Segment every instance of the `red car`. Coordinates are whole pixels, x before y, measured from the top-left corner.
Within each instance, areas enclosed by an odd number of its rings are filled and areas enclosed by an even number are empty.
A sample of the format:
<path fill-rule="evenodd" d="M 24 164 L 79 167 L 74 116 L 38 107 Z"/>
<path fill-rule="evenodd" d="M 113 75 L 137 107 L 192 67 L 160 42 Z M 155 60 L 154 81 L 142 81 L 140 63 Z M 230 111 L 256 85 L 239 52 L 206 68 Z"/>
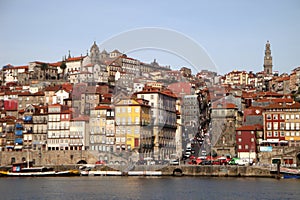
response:
<path fill-rule="evenodd" d="M 100 160 L 95 163 L 96 164 L 102 165 L 106 164 L 106 162 L 102 160 Z"/>

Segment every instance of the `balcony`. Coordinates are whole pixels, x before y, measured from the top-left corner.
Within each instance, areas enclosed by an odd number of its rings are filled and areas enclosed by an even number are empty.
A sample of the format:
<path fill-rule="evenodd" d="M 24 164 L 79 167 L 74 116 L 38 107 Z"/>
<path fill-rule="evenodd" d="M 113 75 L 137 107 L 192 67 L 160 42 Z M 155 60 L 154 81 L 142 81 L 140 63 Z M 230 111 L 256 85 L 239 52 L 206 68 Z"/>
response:
<path fill-rule="evenodd" d="M 18 129 L 22 129 L 23 128 L 22 124 L 18 124 L 17 122 L 16 127 Z"/>
<path fill-rule="evenodd" d="M 22 136 L 23 135 L 23 131 L 21 130 L 16 130 L 15 133 L 16 136 Z"/>

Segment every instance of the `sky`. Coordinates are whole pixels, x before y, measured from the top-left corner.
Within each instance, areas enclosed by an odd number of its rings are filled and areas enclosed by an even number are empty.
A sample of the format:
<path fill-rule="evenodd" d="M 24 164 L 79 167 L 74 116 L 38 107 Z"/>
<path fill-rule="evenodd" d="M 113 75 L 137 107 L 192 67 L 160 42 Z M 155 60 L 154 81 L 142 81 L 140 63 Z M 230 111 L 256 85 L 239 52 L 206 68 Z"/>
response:
<path fill-rule="evenodd" d="M 86 55 L 95 40 L 101 50 L 111 51 L 117 49 L 131 57 L 138 59 L 144 62 L 152 62 L 155 58 L 160 65 L 170 65 L 172 69 L 179 69 L 184 66 L 191 68 L 195 71 L 207 68 L 212 63 L 219 74 L 224 74 L 236 69 L 257 72 L 262 71 L 265 46 L 266 42 L 270 40 L 273 59 L 273 69 L 282 73 L 290 73 L 292 69 L 300 66 L 300 1 L 296 0 L 275 1 L 271 0 L 258 0 L 248 1 L 244 0 L 208 1 L 199 0 L 183 1 L 163 1 L 159 0 L 145 1 L 135 0 L 121 1 L 117 0 L 111 1 L 101 1 L 53 0 L 49 1 L 29 0 L 0 0 L 0 67 L 10 63 L 15 66 L 26 65 L 31 61 L 58 62 L 70 51 L 72 56 Z M 114 38 L 119 38 L 128 32 L 133 34 L 122 41 L 128 45 L 139 38 L 143 41 L 147 39 L 155 45 L 150 48 L 142 42 L 138 50 L 122 49 L 125 45 L 109 42 Z M 191 48 L 182 37 L 178 40 L 170 35 L 178 35 L 183 36 L 203 50 L 200 54 L 205 52 L 207 58 L 211 59 L 211 63 L 203 61 L 205 56 L 198 56 L 198 49 Z M 162 37 L 152 34 L 139 35 L 137 30 L 146 30 L 150 28 L 174 33 Z M 172 45 L 161 47 L 164 41 L 169 41 Z M 192 57 L 198 57 L 199 63 L 191 62 Z M 195 50 L 194 54 L 189 53 Z"/>

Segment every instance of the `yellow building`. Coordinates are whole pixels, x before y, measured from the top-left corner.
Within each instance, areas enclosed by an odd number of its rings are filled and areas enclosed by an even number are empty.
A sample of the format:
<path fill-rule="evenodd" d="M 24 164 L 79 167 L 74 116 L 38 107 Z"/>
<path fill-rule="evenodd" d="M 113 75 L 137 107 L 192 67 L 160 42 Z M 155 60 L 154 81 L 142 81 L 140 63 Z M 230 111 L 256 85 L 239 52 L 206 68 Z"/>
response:
<path fill-rule="evenodd" d="M 140 152 L 144 145 L 140 141 L 147 141 L 140 138 L 151 135 L 151 129 L 149 128 L 150 120 L 150 107 L 147 100 L 141 99 L 128 98 L 122 99 L 116 103 L 115 108 L 116 135 L 116 151 L 128 151 L 137 150 Z"/>

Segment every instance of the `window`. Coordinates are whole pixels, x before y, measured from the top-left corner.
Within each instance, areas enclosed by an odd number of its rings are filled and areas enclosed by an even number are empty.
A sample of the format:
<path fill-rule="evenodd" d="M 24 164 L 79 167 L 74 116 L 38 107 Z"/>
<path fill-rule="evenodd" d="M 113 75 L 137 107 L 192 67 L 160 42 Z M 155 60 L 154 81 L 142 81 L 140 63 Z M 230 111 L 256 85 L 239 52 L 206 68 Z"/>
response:
<path fill-rule="evenodd" d="M 291 123 L 290 126 L 291 124 L 290 129 L 293 130 L 295 129 L 295 123 Z"/>
<path fill-rule="evenodd" d="M 300 126 L 299 125 L 300 123 L 296 123 L 296 130 L 299 130 Z"/>
<path fill-rule="evenodd" d="M 285 135 L 283 131 L 280 132 L 280 137 L 284 137 Z"/>
<path fill-rule="evenodd" d="M 284 130 L 285 125 L 284 122 L 280 122 L 280 130 Z"/>
<path fill-rule="evenodd" d="M 278 132 L 276 130 L 274 133 L 274 137 L 278 137 Z"/>
<path fill-rule="evenodd" d="M 278 122 L 274 122 L 273 124 L 273 128 L 274 130 L 278 130 Z"/>
<path fill-rule="evenodd" d="M 128 117 L 128 124 L 132 124 L 132 120 L 131 117 Z"/>
<path fill-rule="evenodd" d="M 280 118 L 281 120 L 284 119 L 284 115 L 282 114 L 280 114 Z"/>
<path fill-rule="evenodd" d="M 274 120 L 277 120 L 278 119 L 278 115 L 276 114 L 274 114 L 273 117 Z"/>
<path fill-rule="evenodd" d="M 242 142 L 242 138 L 238 138 L 238 142 Z"/>
<path fill-rule="evenodd" d="M 240 145 L 238 145 L 238 149 L 242 149 L 242 146 Z"/>
<path fill-rule="evenodd" d="M 238 131 L 238 135 L 241 135 L 241 131 Z"/>
<path fill-rule="evenodd" d="M 289 115 L 286 115 L 285 118 L 287 120 L 289 120 Z"/>
<path fill-rule="evenodd" d="M 246 143 L 245 148 L 245 149 L 249 149 L 249 147 Z"/>
<path fill-rule="evenodd" d="M 254 138 L 251 138 L 251 142 L 254 142 Z"/>
<path fill-rule="evenodd" d="M 291 121 L 292 120 L 294 119 L 294 115 L 292 114 L 290 117 Z"/>
<path fill-rule="evenodd" d="M 131 107 L 128 107 L 128 113 L 131 113 Z"/>
<path fill-rule="evenodd" d="M 154 99 L 154 95 L 151 95 L 150 98 L 153 99 Z"/>
<path fill-rule="evenodd" d="M 271 130 L 271 122 L 268 122 L 267 125 L 267 130 Z"/>
<path fill-rule="evenodd" d="M 286 130 L 290 130 L 290 124 L 288 123 L 286 123 Z"/>
<path fill-rule="evenodd" d="M 139 117 L 136 117 L 135 119 L 135 123 L 138 124 L 139 122 Z"/>
<path fill-rule="evenodd" d="M 291 132 L 291 135 L 292 137 L 295 136 L 295 132 Z"/>
<path fill-rule="evenodd" d="M 271 119 L 271 114 L 268 114 L 267 117 L 267 119 Z"/>
<path fill-rule="evenodd" d="M 272 132 L 270 131 L 268 131 L 267 134 L 268 137 L 272 137 Z"/>

